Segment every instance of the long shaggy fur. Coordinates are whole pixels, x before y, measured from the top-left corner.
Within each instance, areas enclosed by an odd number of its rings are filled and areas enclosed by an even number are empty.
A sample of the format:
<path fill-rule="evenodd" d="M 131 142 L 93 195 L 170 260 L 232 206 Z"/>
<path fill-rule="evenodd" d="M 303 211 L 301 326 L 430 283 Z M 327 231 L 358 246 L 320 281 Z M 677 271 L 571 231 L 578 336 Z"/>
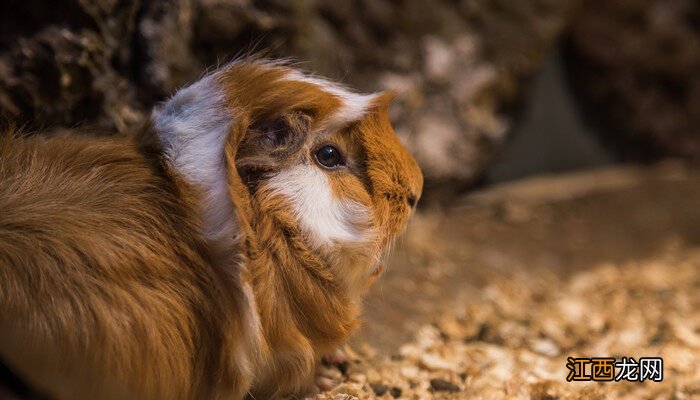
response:
<path fill-rule="evenodd" d="M 390 95 L 360 95 L 319 78 L 310 78 L 287 66 L 258 60 L 233 62 L 183 90 L 153 112 L 152 124 L 127 138 L 99 139 L 70 134 L 24 137 L 7 133 L 0 138 L 0 357 L 33 386 L 58 399 L 236 399 L 248 393 L 259 399 L 302 392 L 312 384 L 314 369 L 322 356 L 342 345 L 357 327 L 361 296 L 382 269 L 378 259 L 396 235 L 401 233 L 423 185 L 420 170 L 396 138 L 386 116 Z M 343 153 L 346 165 L 329 171 L 313 158 L 318 147 L 331 144 Z"/>

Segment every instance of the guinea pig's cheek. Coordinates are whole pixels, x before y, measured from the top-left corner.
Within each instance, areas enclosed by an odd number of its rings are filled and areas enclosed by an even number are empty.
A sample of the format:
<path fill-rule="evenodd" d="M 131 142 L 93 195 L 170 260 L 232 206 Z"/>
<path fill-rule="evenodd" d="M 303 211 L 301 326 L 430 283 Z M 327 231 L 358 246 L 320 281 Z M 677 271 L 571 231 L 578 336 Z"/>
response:
<path fill-rule="evenodd" d="M 375 202 L 376 218 L 376 225 L 380 227 L 381 235 L 381 246 L 384 248 L 392 242 L 394 236 L 400 233 L 397 231 L 398 219 L 396 211 L 386 199 L 382 198 Z"/>
<path fill-rule="evenodd" d="M 360 244 L 368 242 L 374 239 L 371 210 L 366 206 L 354 200 L 339 198 L 334 191 L 327 175 L 317 167 L 313 165 L 299 165 L 278 173 L 267 181 L 266 188 L 274 194 L 280 195 L 289 201 L 289 209 L 294 215 L 300 225 L 301 229 L 312 245 L 318 248 L 327 248 L 339 244 Z"/>

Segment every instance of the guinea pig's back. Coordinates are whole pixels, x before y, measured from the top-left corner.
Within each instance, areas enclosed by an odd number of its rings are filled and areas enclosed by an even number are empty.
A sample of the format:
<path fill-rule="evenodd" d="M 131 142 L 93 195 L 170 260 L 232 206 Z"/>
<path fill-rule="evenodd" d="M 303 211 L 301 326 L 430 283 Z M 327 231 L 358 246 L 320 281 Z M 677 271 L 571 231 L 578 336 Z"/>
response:
<path fill-rule="evenodd" d="M 211 267 L 207 250 L 184 191 L 162 171 L 157 160 L 150 160 L 126 139 L 95 139 L 71 136 L 21 138 L 11 135 L 0 135 L 0 358 L 33 386 L 57 398 L 193 398 L 210 383 L 202 381 L 206 368 L 220 368 L 212 358 L 219 352 L 228 306 L 220 278 Z"/>

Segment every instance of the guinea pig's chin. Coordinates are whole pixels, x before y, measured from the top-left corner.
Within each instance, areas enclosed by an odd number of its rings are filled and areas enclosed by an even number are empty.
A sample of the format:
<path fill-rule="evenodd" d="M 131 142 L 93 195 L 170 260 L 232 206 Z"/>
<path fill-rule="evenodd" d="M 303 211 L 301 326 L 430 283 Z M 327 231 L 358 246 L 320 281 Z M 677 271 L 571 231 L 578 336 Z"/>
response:
<path fill-rule="evenodd" d="M 372 249 L 372 244 L 367 244 L 364 248 L 343 246 L 337 247 L 333 250 L 334 255 L 329 263 L 336 278 L 346 287 L 349 298 L 357 300 L 363 296 L 369 286 L 368 282 L 373 280 L 381 270 L 381 266 L 378 253 Z"/>

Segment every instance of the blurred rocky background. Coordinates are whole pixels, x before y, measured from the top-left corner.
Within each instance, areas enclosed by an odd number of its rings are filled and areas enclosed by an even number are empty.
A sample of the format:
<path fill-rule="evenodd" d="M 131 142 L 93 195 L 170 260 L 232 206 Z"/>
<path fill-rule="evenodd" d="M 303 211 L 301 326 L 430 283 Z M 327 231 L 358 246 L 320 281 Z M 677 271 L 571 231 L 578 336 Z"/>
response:
<path fill-rule="evenodd" d="M 608 398 L 685 399 L 700 395 L 700 291 L 700 207 L 700 171 L 694 165 L 700 158 L 700 1 L 694 0 L 303 0 L 0 0 L 0 120 L 35 129 L 88 126 L 121 135 L 144 123 L 152 106 L 214 66 L 250 52 L 295 59 L 307 70 L 336 79 L 363 91 L 392 89 L 400 93 L 390 112 L 397 133 L 419 160 L 427 179 L 422 207 L 387 263 L 387 271 L 366 299 L 365 323 L 351 343 L 360 353 L 345 372 L 338 370 L 339 390 L 320 398 L 451 398 L 604 399 Z M 666 369 L 664 383 L 585 385 L 566 384 L 566 356 L 663 356 Z"/>
<path fill-rule="evenodd" d="M 486 182 L 509 180 L 528 174 L 594 166 L 627 159 L 647 161 L 670 155 L 697 159 L 700 136 L 700 5 L 696 0 L 560 0 L 361 0 L 345 1 L 323 0 L 58 0 L 50 3 L 37 0 L 3 0 L 0 4 L 0 119 L 39 129 L 58 127 L 97 126 L 107 131 L 126 132 L 143 122 L 152 106 L 211 67 L 250 52 L 298 60 L 308 70 L 337 79 L 363 91 L 394 89 L 400 94 L 391 112 L 396 131 L 421 162 L 432 193 L 455 192 Z"/>
<path fill-rule="evenodd" d="M 572 26 L 567 48 L 567 64 L 575 91 L 581 103 L 595 124 L 601 128 L 606 140 L 612 143 L 623 156 L 640 160 L 671 155 L 697 159 L 700 154 L 700 2 L 692 0 L 593 0 L 587 2 Z"/>

